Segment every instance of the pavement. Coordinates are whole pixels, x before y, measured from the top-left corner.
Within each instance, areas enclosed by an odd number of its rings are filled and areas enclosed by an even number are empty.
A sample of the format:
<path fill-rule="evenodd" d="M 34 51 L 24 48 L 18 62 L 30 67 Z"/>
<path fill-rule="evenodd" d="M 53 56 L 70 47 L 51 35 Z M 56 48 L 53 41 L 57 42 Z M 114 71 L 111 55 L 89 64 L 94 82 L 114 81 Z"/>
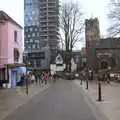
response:
<path fill-rule="evenodd" d="M 80 80 L 76 80 L 74 81 L 80 88 L 80 89 L 82 88 L 84 92 L 84 94 L 85 94 L 89 97 L 93 104 L 94 104 L 106 115 L 109 120 L 120 120 L 120 83 L 112 82 L 110 84 L 102 82 L 102 101 L 100 102 L 97 101 L 98 97 L 98 82 L 96 81 L 89 82 L 89 86 L 87 91 L 86 88 L 86 84 L 84 80 L 82 85 L 80 85 Z"/>
<path fill-rule="evenodd" d="M 21 106 L 24 105 L 37 94 L 40 93 L 50 87 L 51 84 L 49 84 L 43 87 L 38 84 L 37 85 L 35 84 L 29 86 L 29 92 L 27 96 L 26 91 L 26 90 L 25 86 L 21 87 L 17 87 L 8 89 L 5 89 L 1 88 L 0 91 L 0 120 L 3 120 L 4 118 L 12 113 Z"/>
<path fill-rule="evenodd" d="M 94 111 L 91 106 L 93 106 L 87 101 L 89 101 L 83 91 L 78 85 L 73 82 L 75 81 L 67 80 L 56 80 L 58 81 L 54 84 L 48 89 L 40 94 L 39 93 L 35 96 L 28 102 L 24 105 L 20 107 L 15 111 L 4 119 L 5 120 L 108 120 L 104 118 L 102 113 L 95 108 L 94 107 Z"/>

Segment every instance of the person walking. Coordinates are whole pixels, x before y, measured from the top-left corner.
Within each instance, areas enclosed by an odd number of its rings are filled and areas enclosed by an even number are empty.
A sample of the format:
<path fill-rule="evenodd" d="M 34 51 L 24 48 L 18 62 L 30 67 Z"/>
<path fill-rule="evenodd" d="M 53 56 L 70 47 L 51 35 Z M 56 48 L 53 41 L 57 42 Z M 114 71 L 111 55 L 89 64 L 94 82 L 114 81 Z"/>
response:
<path fill-rule="evenodd" d="M 24 74 L 22 74 L 20 82 L 20 86 L 23 86 L 25 83 L 24 76 L 25 78 Z"/>
<path fill-rule="evenodd" d="M 110 84 L 110 73 L 108 71 L 107 76 L 107 83 Z"/>
<path fill-rule="evenodd" d="M 31 80 L 32 81 L 30 82 L 35 83 L 35 77 L 32 73 Z"/>
<path fill-rule="evenodd" d="M 45 72 L 44 74 L 45 84 L 47 84 L 49 75 L 48 76 L 48 72 Z"/>
<path fill-rule="evenodd" d="M 37 85 L 38 82 L 38 76 L 36 72 L 35 77 L 35 81 Z"/>

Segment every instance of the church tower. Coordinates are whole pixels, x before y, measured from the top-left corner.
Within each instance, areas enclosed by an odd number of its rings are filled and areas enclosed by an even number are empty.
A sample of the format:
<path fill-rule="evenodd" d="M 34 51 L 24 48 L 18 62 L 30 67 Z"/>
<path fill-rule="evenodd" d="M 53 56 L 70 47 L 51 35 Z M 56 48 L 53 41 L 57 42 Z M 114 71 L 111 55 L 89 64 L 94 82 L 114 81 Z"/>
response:
<path fill-rule="evenodd" d="M 87 63 L 87 67 L 90 68 L 96 68 L 97 65 L 96 62 L 95 52 L 96 46 L 97 41 L 100 40 L 100 34 L 99 23 L 98 18 L 93 18 L 95 19 L 92 18 L 90 19 L 86 19 L 85 22 L 85 32 L 86 46 L 86 51 Z"/>
<path fill-rule="evenodd" d="M 86 19 L 85 22 L 85 36 L 86 42 L 89 42 L 95 40 L 100 40 L 100 35 L 99 22 L 98 18 L 93 18 L 95 19 L 92 18 L 90 19 Z"/>

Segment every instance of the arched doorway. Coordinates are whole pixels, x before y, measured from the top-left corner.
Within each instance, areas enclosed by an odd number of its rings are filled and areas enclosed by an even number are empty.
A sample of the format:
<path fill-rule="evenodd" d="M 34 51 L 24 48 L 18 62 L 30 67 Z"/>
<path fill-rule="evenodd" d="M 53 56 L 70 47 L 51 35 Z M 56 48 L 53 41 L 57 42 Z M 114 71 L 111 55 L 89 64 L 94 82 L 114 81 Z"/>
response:
<path fill-rule="evenodd" d="M 105 69 L 109 67 L 107 66 L 109 66 L 107 61 L 102 61 L 100 65 L 101 70 L 102 69 Z"/>

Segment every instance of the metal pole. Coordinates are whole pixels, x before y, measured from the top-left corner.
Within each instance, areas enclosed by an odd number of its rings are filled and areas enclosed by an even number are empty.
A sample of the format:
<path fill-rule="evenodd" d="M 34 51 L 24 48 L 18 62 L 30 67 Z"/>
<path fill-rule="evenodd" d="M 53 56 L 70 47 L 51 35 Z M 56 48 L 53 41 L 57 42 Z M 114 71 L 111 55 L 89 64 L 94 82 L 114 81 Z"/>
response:
<path fill-rule="evenodd" d="M 28 78 L 26 78 L 26 93 L 28 96 Z"/>
<path fill-rule="evenodd" d="M 82 77 L 81 80 L 80 84 L 82 85 Z"/>
<path fill-rule="evenodd" d="M 98 85 L 98 100 L 99 102 L 102 101 L 101 88 L 101 82 L 99 82 Z"/>
<path fill-rule="evenodd" d="M 7 83 L 9 83 L 9 69 L 7 64 Z M 6 84 L 6 86 L 7 86 L 7 85 Z"/>
<path fill-rule="evenodd" d="M 86 80 L 86 89 L 88 89 L 88 77 Z"/>
<path fill-rule="evenodd" d="M 26 85 L 26 93 L 28 96 L 28 81 L 27 68 L 27 62 L 26 65 L 26 75 L 25 79 Z"/>

